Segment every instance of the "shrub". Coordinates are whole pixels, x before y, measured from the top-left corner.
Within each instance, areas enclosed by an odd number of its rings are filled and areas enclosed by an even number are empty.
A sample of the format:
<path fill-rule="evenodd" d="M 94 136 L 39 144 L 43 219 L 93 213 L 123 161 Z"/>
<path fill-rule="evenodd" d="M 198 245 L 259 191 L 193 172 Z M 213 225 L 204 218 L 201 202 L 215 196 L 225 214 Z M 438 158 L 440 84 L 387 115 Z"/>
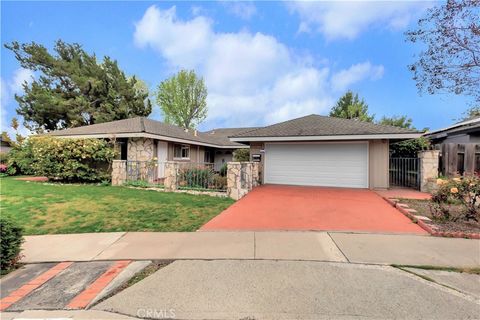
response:
<path fill-rule="evenodd" d="M 15 268 L 19 261 L 21 257 L 20 253 L 21 249 L 21 244 L 23 243 L 22 228 L 18 226 L 11 221 L 0 217 L 0 229 L 1 233 L 0 242 L 1 251 L 0 262 L 0 268 L 2 274 L 6 273 Z"/>
<path fill-rule="evenodd" d="M 219 174 L 221 175 L 219 176 L 225 177 L 227 174 L 227 163 L 224 163 L 220 169 Z"/>
<path fill-rule="evenodd" d="M 29 139 L 33 156 L 33 160 L 32 167 L 35 174 L 45 176 L 50 179 L 69 182 L 96 182 L 110 179 L 110 165 L 114 158 L 116 153 L 111 143 L 107 141 L 98 139 L 63 139 L 48 137 L 33 137 Z"/>
<path fill-rule="evenodd" d="M 7 171 L 7 165 L 3 164 L 0 164 L 0 173 L 6 173 Z"/>
<path fill-rule="evenodd" d="M 211 169 L 205 168 L 187 168 L 189 169 L 184 169 L 180 171 L 179 178 L 179 185 L 183 187 L 194 188 L 208 188 L 213 182 L 213 178 L 214 174 Z"/>
<path fill-rule="evenodd" d="M 432 203 L 431 208 L 432 214 L 436 219 L 455 220 L 461 219 L 464 220 L 472 220 L 479 221 L 480 217 L 480 178 L 476 176 L 461 177 L 463 178 L 458 177 L 450 179 L 437 179 L 438 189 L 432 194 Z M 454 204 L 459 204 L 463 206 L 463 211 L 461 215 L 454 217 L 451 213 L 451 209 Z"/>
<path fill-rule="evenodd" d="M 215 174 L 213 177 L 213 188 L 219 190 L 226 190 L 227 188 L 227 178 L 226 176 L 222 176 L 218 174 Z"/>
<path fill-rule="evenodd" d="M 20 144 L 14 146 L 10 151 L 8 155 L 7 168 L 8 166 L 7 173 L 10 175 L 31 175 L 35 174 L 33 167 L 34 159 L 34 154 L 32 148 L 32 143 L 31 139 L 27 139 Z"/>
<path fill-rule="evenodd" d="M 250 161 L 250 150 L 249 148 L 245 148 L 243 149 L 238 149 L 233 152 L 233 160 L 239 162 L 245 162 Z"/>

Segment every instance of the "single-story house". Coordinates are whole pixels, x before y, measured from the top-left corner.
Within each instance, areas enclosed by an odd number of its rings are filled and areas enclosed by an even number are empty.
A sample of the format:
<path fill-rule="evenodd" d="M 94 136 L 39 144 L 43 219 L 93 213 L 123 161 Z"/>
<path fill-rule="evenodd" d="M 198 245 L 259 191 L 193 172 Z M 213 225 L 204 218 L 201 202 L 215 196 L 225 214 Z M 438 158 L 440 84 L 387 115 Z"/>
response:
<path fill-rule="evenodd" d="M 177 126 L 141 117 L 49 132 L 47 135 L 65 138 L 105 138 L 114 139 L 119 150 L 119 159 L 134 161 L 174 161 L 204 163 L 213 163 L 215 170 L 219 171 L 223 164 L 233 160 L 232 151 L 241 148 L 250 148 L 251 161 L 259 162 L 262 182 L 272 184 L 281 184 L 362 188 L 389 188 L 389 143 L 419 137 L 423 134 L 414 130 L 352 120 L 316 115 L 311 115 L 264 127 L 246 128 L 223 128 L 202 132 L 184 129 Z"/>
<path fill-rule="evenodd" d="M 217 171 L 226 163 L 233 160 L 233 151 L 240 148 L 248 148 L 247 145 L 231 141 L 227 136 L 239 134 L 256 128 L 223 128 L 202 132 L 195 130 L 184 129 L 177 126 L 141 117 L 133 118 L 49 132 L 45 135 L 66 138 L 97 138 L 114 139 L 119 151 L 119 159 L 134 161 L 150 161 L 154 159 L 159 162 L 172 161 L 203 163 L 212 163 Z"/>
<path fill-rule="evenodd" d="M 440 145 L 446 143 L 480 143 L 480 116 L 469 120 L 462 121 L 448 127 L 426 133 L 424 136 L 431 140 L 432 144 L 436 145 Z"/>
<path fill-rule="evenodd" d="M 231 141 L 250 145 L 251 161 L 260 161 L 261 175 L 265 184 L 276 184 L 362 188 L 389 188 L 389 143 L 407 139 L 418 138 L 423 134 L 415 130 L 345 119 L 316 115 L 309 115 L 303 117 L 256 129 L 241 132 L 230 137 Z"/>

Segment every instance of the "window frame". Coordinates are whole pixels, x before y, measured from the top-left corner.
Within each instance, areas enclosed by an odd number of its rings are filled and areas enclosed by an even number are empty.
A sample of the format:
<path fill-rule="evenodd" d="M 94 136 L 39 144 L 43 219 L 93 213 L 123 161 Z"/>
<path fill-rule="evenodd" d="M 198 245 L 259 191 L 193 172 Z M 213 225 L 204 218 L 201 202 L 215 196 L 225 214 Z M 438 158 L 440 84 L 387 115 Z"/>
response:
<path fill-rule="evenodd" d="M 176 160 L 190 160 L 190 145 L 186 144 L 174 144 L 173 153 L 173 159 Z M 180 149 L 180 157 L 177 157 L 176 155 L 177 147 L 181 148 Z M 185 156 L 183 155 L 184 151 L 186 151 L 186 155 Z"/>

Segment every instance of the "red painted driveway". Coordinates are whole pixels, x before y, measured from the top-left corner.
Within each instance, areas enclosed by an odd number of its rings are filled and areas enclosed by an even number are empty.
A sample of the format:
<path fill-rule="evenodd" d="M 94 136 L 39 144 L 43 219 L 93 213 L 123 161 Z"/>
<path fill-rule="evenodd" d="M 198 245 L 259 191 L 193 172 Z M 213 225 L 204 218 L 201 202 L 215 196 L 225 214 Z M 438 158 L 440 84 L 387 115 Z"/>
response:
<path fill-rule="evenodd" d="M 311 187 L 270 185 L 265 185 L 258 187 L 217 216 L 204 225 L 200 230 L 320 230 L 353 231 L 427 234 L 424 230 L 412 222 L 373 191 L 362 189 L 354 189 Z"/>

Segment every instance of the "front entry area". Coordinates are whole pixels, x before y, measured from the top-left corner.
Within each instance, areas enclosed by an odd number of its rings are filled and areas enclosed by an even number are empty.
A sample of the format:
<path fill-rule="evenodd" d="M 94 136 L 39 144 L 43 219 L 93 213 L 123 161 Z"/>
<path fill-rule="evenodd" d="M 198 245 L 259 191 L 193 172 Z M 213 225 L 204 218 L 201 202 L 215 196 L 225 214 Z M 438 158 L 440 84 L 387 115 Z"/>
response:
<path fill-rule="evenodd" d="M 364 189 L 311 187 L 276 185 L 263 185 L 254 189 L 241 199 L 204 225 L 201 230 L 211 231 L 230 230 L 259 230 L 302 230 L 357 231 L 366 232 L 427 234 L 424 230 L 393 207 L 373 191 Z"/>
<path fill-rule="evenodd" d="M 355 188 L 368 188 L 368 142 L 322 143 L 296 143 L 267 143 L 265 147 L 265 183 L 270 184 L 340 187 Z"/>

